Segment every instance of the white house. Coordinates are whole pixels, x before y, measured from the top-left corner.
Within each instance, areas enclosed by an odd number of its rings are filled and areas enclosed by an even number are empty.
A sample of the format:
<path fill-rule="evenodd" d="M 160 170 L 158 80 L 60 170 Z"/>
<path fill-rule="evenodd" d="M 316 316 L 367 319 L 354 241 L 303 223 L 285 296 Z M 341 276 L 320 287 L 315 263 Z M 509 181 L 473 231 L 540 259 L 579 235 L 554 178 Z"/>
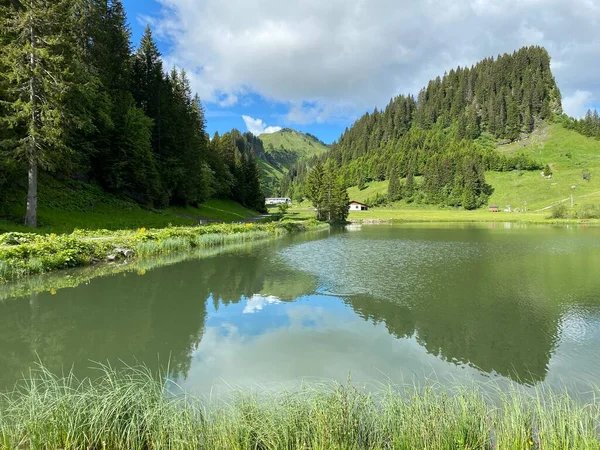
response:
<path fill-rule="evenodd" d="M 268 206 L 274 205 L 285 204 L 290 204 L 292 203 L 290 198 L 266 198 L 264 203 Z"/>
<path fill-rule="evenodd" d="M 349 204 L 349 210 L 352 211 L 364 211 L 368 210 L 368 206 L 362 203 L 355 201 L 351 201 Z"/>

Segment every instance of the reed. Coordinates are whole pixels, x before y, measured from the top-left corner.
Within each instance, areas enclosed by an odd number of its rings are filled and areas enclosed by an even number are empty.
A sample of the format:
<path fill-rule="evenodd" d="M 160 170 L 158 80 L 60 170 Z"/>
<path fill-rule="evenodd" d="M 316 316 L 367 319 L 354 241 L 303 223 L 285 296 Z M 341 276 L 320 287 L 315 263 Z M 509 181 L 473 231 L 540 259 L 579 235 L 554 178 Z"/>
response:
<path fill-rule="evenodd" d="M 203 248 L 236 243 L 248 242 L 271 237 L 279 237 L 290 232 L 324 229 L 329 226 L 312 221 L 289 221 L 268 223 L 222 224 L 192 227 L 169 227 L 161 229 L 147 229 L 111 231 L 105 230 L 77 230 L 68 235 L 40 235 L 28 233 L 10 233 L 0 234 L 0 284 L 17 279 L 64 269 L 89 265 L 103 261 L 118 248 L 126 248 L 134 251 L 135 257 L 144 257 L 171 253 L 188 251 L 197 247 Z"/>
<path fill-rule="evenodd" d="M 98 378 L 81 380 L 72 375 L 58 377 L 41 368 L 32 372 L 15 390 L 0 397 L 0 447 L 8 449 L 20 448 L 41 449 L 245 449 L 448 449 L 599 449 L 598 428 L 600 421 L 599 404 L 594 396 L 589 403 L 580 403 L 565 392 L 542 388 L 502 390 L 491 385 L 476 384 L 451 386 L 434 385 L 401 387 L 389 386 L 372 391 L 357 388 L 351 384 L 305 384 L 294 390 L 238 392 L 224 399 L 203 401 L 185 394 L 165 377 L 156 375 L 144 368 L 129 368 L 122 371 L 99 365 Z"/>

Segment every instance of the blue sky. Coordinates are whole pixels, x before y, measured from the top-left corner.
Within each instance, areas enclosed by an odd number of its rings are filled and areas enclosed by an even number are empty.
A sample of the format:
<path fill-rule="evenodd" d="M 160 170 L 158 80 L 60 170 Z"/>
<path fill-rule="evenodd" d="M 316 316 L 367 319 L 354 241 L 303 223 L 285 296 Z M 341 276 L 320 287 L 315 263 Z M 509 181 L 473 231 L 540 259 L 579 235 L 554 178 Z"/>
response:
<path fill-rule="evenodd" d="M 258 133 L 288 127 L 311 133 L 328 143 L 334 140 L 364 112 L 383 107 L 397 94 L 415 94 L 431 79 L 457 66 L 472 65 L 483 58 L 515 50 L 526 45 L 543 45 L 552 56 L 552 68 L 563 95 L 563 107 L 570 116 L 582 116 L 586 109 L 600 105 L 600 36 L 596 31 L 600 18 L 600 3 L 588 0 L 319 0 L 184 0 L 123 0 L 136 45 L 147 22 L 151 23 L 167 67 L 174 65 L 185 69 L 206 110 L 208 132 L 226 132 L 233 127 Z"/>
<path fill-rule="evenodd" d="M 271 126 L 286 127 L 291 127 L 297 130 L 313 134 L 328 144 L 338 139 L 345 127 L 350 125 L 357 117 L 353 116 L 324 123 L 295 123 L 285 119 L 289 108 L 286 102 L 268 101 L 256 93 L 249 93 L 239 102 L 234 105 L 222 107 L 217 103 L 207 101 L 202 99 L 206 111 L 207 131 L 212 135 L 216 130 L 221 134 L 235 128 L 244 131 L 249 130 L 242 116 L 248 116 L 259 119 Z M 132 32 L 132 39 L 134 46 L 138 44 L 149 18 L 153 20 L 161 16 L 162 6 L 156 0 L 123 0 L 127 13 Z M 168 55 L 173 49 L 170 40 L 156 32 L 155 36 L 160 50 L 163 55 Z"/>

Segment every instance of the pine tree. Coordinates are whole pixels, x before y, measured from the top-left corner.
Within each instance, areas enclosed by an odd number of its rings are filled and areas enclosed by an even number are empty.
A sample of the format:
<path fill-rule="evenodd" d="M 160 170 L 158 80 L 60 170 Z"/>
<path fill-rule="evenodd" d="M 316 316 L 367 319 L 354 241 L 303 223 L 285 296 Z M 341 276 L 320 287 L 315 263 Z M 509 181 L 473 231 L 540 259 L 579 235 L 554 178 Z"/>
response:
<path fill-rule="evenodd" d="M 260 170 L 252 153 L 251 153 L 244 158 L 245 162 L 244 167 L 245 189 L 246 189 L 245 196 L 245 206 L 246 206 L 259 212 L 266 212 L 265 197 L 262 191 L 260 183 Z"/>
<path fill-rule="evenodd" d="M 88 157 L 93 177 L 107 190 L 125 194 L 146 206 L 165 206 L 168 201 L 163 194 L 157 162 L 152 152 L 152 137 L 153 123 L 136 104 L 131 92 L 132 82 L 130 31 L 127 25 L 124 8 L 120 0 L 85 0 L 88 7 L 82 14 L 84 25 L 84 38 L 81 43 L 86 62 L 99 81 L 94 98 L 94 132 L 80 136 L 79 148 L 85 148 L 85 143 L 92 144 Z"/>
<path fill-rule="evenodd" d="M 525 132 L 530 134 L 533 130 L 534 126 L 534 121 L 530 106 L 528 104 L 526 107 L 524 118 L 523 120 L 524 124 Z"/>
<path fill-rule="evenodd" d="M 345 221 L 347 217 L 349 200 L 347 192 L 340 177 L 338 176 L 335 164 L 332 160 L 328 160 L 323 169 L 323 173 L 321 191 L 322 206 L 320 209 L 322 213 L 321 218 L 331 223 L 340 223 Z"/>
<path fill-rule="evenodd" d="M 414 172 L 410 168 L 408 172 L 407 172 L 405 188 L 404 196 L 409 198 L 413 196 L 415 188 L 414 177 Z"/>
<path fill-rule="evenodd" d="M 317 160 L 315 164 L 308 174 L 304 188 L 305 197 L 310 200 L 316 209 L 316 215 L 318 220 L 321 220 L 324 198 L 324 168 L 321 161 Z"/>
<path fill-rule="evenodd" d="M 390 171 L 389 177 L 388 192 L 388 197 L 389 201 L 395 201 L 400 199 L 401 194 L 399 177 L 397 167 L 393 166 Z"/>
<path fill-rule="evenodd" d="M 363 190 L 365 187 L 365 182 L 366 184 L 364 173 L 361 169 L 359 172 L 359 173 L 357 186 L 359 190 Z"/>
<path fill-rule="evenodd" d="M 467 111 L 466 137 L 468 139 L 475 140 L 481 133 L 480 126 L 480 122 L 475 106 L 470 106 Z"/>
<path fill-rule="evenodd" d="M 520 117 L 517 103 L 514 99 L 510 98 L 508 101 L 507 112 L 506 137 L 512 141 L 517 140 L 520 136 Z"/>
<path fill-rule="evenodd" d="M 37 0 L 19 1 L 15 0 L 2 7 L 0 12 L 2 32 L 12 37 L 0 47 L 0 64 L 4 69 L 0 75 L 7 85 L 11 96 L 8 116 L 3 119 L 13 126 L 24 128 L 24 136 L 12 142 L 15 155 L 25 160 L 28 166 L 28 187 L 25 223 L 31 227 L 37 227 L 38 187 L 38 168 L 52 168 L 68 149 L 64 138 L 69 125 L 78 122 L 71 104 L 76 74 L 80 72 L 78 56 L 75 50 L 72 2 L 67 0 Z"/>

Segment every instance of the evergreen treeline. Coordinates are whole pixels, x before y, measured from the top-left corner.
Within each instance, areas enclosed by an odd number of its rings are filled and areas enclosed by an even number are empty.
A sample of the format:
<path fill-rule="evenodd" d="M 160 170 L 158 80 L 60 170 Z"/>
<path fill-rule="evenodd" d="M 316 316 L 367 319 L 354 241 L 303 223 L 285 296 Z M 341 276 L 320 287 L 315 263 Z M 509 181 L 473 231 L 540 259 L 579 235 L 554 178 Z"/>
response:
<path fill-rule="evenodd" d="M 318 159 L 307 177 L 305 188 L 306 197 L 311 201 L 316 210 L 316 216 L 318 220 L 327 221 L 331 223 L 338 223 L 345 222 L 349 213 L 348 206 L 350 202 L 346 188 L 342 180 L 337 173 L 336 166 L 333 160 L 328 160 L 325 165 Z"/>
<path fill-rule="evenodd" d="M 591 137 L 596 139 L 600 139 L 600 118 L 597 109 L 592 110 L 588 110 L 583 118 L 577 119 L 570 118 L 566 116 L 563 116 L 563 124 L 566 128 L 574 130 L 586 136 Z"/>
<path fill-rule="evenodd" d="M 536 122 L 561 113 L 561 97 L 550 69 L 550 57 L 542 47 L 525 47 L 513 53 L 485 59 L 470 68 L 459 68 L 433 80 L 416 97 L 402 95 L 392 99 L 384 110 L 365 114 L 350 128 L 345 131 L 326 157 L 333 160 L 346 185 L 363 185 L 366 181 L 390 179 L 391 186 L 387 201 L 407 197 L 430 203 L 460 206 L 470 209 L 484 205 L 492 189 L 485 183 L 484 170 L 527 170 L 540 168 L 538 164 L 525 155 L 506 157 L 495 151 L 496 140 L 513 141 L 532 131 Z M 307 177 L 303 167 L 290 172 L 292 178 L 281 186 L 296 193 Z M 415 177 L 422 177 L 417 184 Z"/>
<path fill-rule="evenodd" d="M 0 116 L 3 122 L 0 132 L 0 192 L 8 195 L 9 187 L 19 186 L 24 191 L 24 180 L 28 180 L 26 224 L 36 226 L 38 170 L 53 171 L 57 177 L 72 177 L 98 183 L 107 191 L 127 195 L 147 207 L 165 207 L 169 205 L 196 205 L 213 196 L 234 198 L 255 209 L 264 209 L 258 171 L 252 157 L 252 143 L 235 152 L 225 146 L 211 144 L 205 131 L 205 118 L 200 100 L 192 94 L 189 81 L 184 71 L 173 70 L 167 73 L 150 29 L 146 30 L 137 50 L 133 52 L 125 13 L 121 0 L 0 0 Z"/>

